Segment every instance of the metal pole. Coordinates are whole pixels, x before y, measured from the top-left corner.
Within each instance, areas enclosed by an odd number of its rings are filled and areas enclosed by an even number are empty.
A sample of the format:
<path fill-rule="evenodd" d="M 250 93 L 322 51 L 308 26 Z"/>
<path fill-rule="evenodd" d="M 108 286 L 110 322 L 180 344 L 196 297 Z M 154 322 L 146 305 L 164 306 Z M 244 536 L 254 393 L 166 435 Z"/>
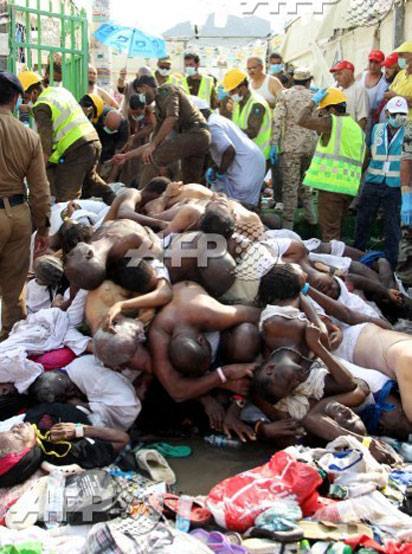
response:
<path fill-rule="evenodd" d="M 131 54 L 134 42 L 135 32 L 136 34 L 136 29 L 133 29 L 132 36 L 131 34 L 131 39 L 129 45 L 126 62 L 126 71 L 128 67 L 128 61 Z"/>

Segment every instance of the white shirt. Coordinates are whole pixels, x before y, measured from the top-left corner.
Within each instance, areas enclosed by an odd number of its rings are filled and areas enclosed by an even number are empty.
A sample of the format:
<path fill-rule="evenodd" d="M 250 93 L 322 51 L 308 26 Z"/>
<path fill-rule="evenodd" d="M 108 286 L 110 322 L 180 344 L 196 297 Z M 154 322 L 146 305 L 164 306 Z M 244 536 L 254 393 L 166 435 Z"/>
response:
<path fill-rule="evenodd" d="M 92 355 L 86 355 L 76 359 L 64 368 L 72 382 L 87 396 L 92 415 L 90 417 L 92 424 L 123 429 L 128 429 L 134 422 L 141 410 L 141 404 L 130 381 L 124 376 L 105 367 Z"/>
<path fill-rule="evenodd" d="M 217 184 L 215 188 L 221 192 L 225 192 L 230 198 L 256 205 L 259 200 L 261 187 L 265 177 L 266 161 L 260 149 L 240 128 L 225 117 L 212 113 L 208 120 L 209 129 L 212 136 L 210 151 L 214 163 L 219 167 L 224 153 L 231 145 L 235 151 L 235 158 L 223 177 Z"/>
<path fill-rule="evenodd" d="M 361 119 L 368 118 L 370 109 L 369 108 L 369 99 L 367 91 L 363 85 L 360 81 L 355 81 L 351 86 L 341 90 L 347 99 L 347 113 L 358 123 Z"/>

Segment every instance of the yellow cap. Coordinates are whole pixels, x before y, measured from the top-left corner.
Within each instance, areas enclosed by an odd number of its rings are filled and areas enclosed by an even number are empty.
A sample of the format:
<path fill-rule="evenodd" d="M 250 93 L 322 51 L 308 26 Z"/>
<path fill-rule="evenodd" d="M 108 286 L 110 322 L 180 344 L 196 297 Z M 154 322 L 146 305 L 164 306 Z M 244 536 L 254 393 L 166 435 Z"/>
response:
<path fill-rule="evenodd" d="M 225 75 L 223 79 L 223 86 L 225 91 L 229 92 L 234 89 L 238 86 L 247 78 L 247 74 L 243 71 L 237 68 L 235 68 L 228 71 Z"/>
<path fill-rule="evenodd" d="M 336 105 L 345 102 L 347 102 L 347 98 L 341 90 L 336 88 L 327 88 L 327 94 L 323 100 L 319 103 L 319 109 L 322 109 L 328 106 L 332 105 Z"/>
<path fill-rule="evenodd" d="M 398 48 L 394 50 L 394 52 L 401 53 L 412 53 L 412 41 L 405 41 L 405 42 L 401 44 Z"/>
<path fill-rule="evenodd" d="M 37 73 L 30 71 L 22 71 L 18 76 L 19 79 L 25 92 L 29 89 L 32 85 L 37 84 L 42 82 L 42 78 Z"/>
<path fill-rule="evenodd" d="M 92 101 L 96 110 L 96 116 L 97 117 L 93 118 L 93 122 L 97 122 L 97 121 L 102 114 L 104 109 L 104 102 L 99 95 L 95 94 L 88 94 L 89 97 Z"/>

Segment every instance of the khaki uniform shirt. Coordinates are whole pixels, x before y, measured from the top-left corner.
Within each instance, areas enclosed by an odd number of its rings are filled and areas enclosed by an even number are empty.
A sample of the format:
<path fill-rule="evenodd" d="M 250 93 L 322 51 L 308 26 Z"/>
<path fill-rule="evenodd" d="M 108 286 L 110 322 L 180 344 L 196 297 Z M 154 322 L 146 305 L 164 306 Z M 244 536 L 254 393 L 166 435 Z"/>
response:
<path fill-rule="evenodd" d="M 279 93 L 274 113 L 272 131 L 272 144 L 278 146 L 280 152 L 301 155 L 312 155 L 315 149 L 318 137 L 316 132 L 302 127 L 296 123 L 303 107 L 311 101 L 312 93 L 309 89 L 300 85 L 296 85 L 289 89 L 284 90 Z"/>
<path fill-rule="evenodd" d="M 207 128 L 207 124 L 205 119 L 197 107 L 193 105 L 189 98 L 181 88 L 170 84 L 164 84 L 158 88 L 155 100 L 155 112 L 157 123 L 155 134 L 161 126 L 164 120 L 168 117 L 173 117 L 177 119 L 175 130 L 178 133 L 195 129 Z"/>
<path fill-rule="evenodd" d="M 27 128 L 11 114 L 10 110 L 0 107 L 0 198 L 21 194 L 26 194 L 24 179 L 27 179 L 29 190 L 29 202 L 35 227 L 41 231 L 49 226 L 50 206 L 50 189 L 46 174 L 41 142 L 37 134 Z"/>

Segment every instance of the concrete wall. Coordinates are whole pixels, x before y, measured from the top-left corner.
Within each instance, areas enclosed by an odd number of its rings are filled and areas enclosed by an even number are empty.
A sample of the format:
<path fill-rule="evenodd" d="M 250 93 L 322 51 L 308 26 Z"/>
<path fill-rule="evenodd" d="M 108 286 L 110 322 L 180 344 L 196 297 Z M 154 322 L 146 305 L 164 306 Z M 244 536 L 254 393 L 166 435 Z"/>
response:
<path fill-rule="evenodd" d="M 373 48 L 378 48 L 388 54 L 396 47 L 394 31 L 394 9 L 387 16 L 387 17 L 378 24 L 367 27 L 360 27 L 350 30 L 336 31 L 334 38 L 324 39 L 318 39 L 317 35 L 323 23 L 319 17 L 302 17 L 296 20 L 288 27 L 282 49 L 286 61 L 296 66 L 307 66 L 313 70 L 315 82 L 320 86 L 326 86 L 331 84 L 332 80 L 328 70 L 338 59 L 346 58 L 354 63 L 357 73 L 361 72 L 367 64 L 367 54 Z M 412 0 L 406 0 L 405 5 L 405 15 L 404 40 L 412 40 Z"/>

